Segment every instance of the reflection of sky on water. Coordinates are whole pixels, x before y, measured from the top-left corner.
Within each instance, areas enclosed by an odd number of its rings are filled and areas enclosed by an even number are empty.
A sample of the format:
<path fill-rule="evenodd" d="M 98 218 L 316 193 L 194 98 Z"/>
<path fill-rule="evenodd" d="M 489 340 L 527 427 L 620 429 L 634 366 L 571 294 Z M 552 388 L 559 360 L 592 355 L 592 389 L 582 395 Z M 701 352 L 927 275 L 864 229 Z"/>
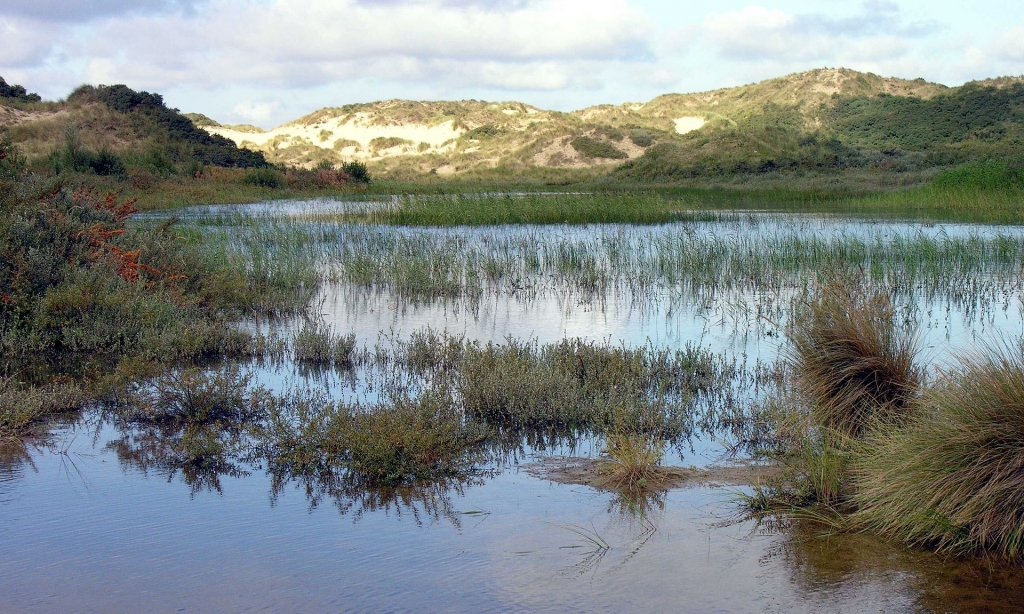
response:
<path fill-rule="evenodd" d="M 923 611 L 940 606 L 948 612 L 1011 611 L 1022 589 L 1020 576 L 979 564 L 960 564 L 890 546 L 865 536 L 816 537 L 821 531 L 763 533 L 752 522 L 734 522 L 731 488 L 693 488 L 671 491 L 648 507 L 646 520 L 630 515 L 614 495 L 577 486 L 552 484 L 513 467 L 479 483 L 392 498 L 326 497 L 314 509 L 298 484 L 271 498 L 269 478 L 262 472 L 222 480 L 223 493 L 197 492 L 157 471 L 144 477 L 137 468 L 122 465 L 102 443 L 114 433 L 84 429 L 76 435 L 65 429 L 56 435 L 63 444 L 52 451 L 33 453 L 34 471 L 24 472 L 15 483 L 0 481 L 0 610 L 25 612 L 80 611 L 206 612 L 211 611 L 332 612 L 342 611 L 551 612 L 699 611 L 718 612 Z M 956 581 L 970 578 L 970 591 L 956 589 Z M 606 542 L 607 550 L 596 549 L 587 536 Z"/>

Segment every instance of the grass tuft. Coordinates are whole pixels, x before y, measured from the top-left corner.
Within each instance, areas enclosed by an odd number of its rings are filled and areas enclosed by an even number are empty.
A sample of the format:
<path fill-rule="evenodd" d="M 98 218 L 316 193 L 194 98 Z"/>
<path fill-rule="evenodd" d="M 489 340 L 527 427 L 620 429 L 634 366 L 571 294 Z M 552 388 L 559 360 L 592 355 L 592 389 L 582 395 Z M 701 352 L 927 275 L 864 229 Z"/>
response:
<path fill-rule="evenodd" d="M 660 487 L 664 481 L 664 477 L 659 468 L 664 454 L 665 442 L 659 439 L 635 433 L 615 431 L 607 437 L 605 451 L 609 457 L 602 463 L 601 469 L 604 485 L 615 490 L 633 494 L 637 494 Z"/>
<path fill-rule="evenodd" d="M 930 546 L 941 552 L 956 554 L 984 552 L 1019 561 L 1024 559 L 1024 348 L 1003 346 L 990 347 L 975 355 L 964 358 L 961 365 L 923 395 L 921 412 L 906 428 L 874 431 L 868 441 L 868 450 L 853 463 L 853 476 L 857 488 L 854 498 L 859 507 L 856 518 L 862 526 L 910 544 Z"/>
<path fill-rule="evenodd" d="M 294 341 L 294 354 L 295 362 L 323 366 L 335 366 L 341 368 L 351 366 L 355 349 L 355 334 L 337 335 L 327 326 L 321 323 L 313 323 L 307 322 L 296 335 Z"/>
<path fill-rule="evenodd" d="M 911 409 L 921 383 L 920 369 L 915 365 L 916 338 L 912 331 L 901 324 L 887 294 L 867 291 L 848 283 L 833 283 L 823 287 L 804 314 L 797 315 L 792 334 L 790 357 L 799 387 L 812 405 L 812 415 L 818 425 L 851 437 L 859 437 L 876 419 L 901 421 Z"/>

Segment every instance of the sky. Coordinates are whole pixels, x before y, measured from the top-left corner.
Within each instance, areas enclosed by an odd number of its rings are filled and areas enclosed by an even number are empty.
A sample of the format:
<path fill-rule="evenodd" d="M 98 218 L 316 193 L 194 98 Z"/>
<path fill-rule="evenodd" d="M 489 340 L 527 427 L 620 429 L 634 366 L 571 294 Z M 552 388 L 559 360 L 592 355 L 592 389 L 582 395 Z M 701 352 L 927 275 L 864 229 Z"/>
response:
<path fill-rule="evenodd" d="M 126 84 L 134 89 L 162 93 L 167 103 L 186 112 L 200 112 L 224 123 L 252 123 L 267 129 L 324 107 L 386 99 L 520 101 L 542 108 L 569 111 L 597 104 L 645 101 L 663 93 L 700 91 L 743 84 L 815 68 L 841 66 L 888 76 L 925 79 L 951 85 L 994 76 L 1024 74 L 1024 2 L 1013 0 L 718 1 L 648 0 L 0 0 L 0 76 L 51 99 L 63 98 L 80 84 Z"/>

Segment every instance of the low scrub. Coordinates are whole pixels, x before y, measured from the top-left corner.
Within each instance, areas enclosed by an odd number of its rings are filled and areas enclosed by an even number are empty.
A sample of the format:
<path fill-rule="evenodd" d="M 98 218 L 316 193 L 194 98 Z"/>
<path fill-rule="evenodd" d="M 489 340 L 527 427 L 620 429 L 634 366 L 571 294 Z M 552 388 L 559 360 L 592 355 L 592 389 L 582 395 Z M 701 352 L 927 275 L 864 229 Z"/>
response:
<path fill-rule="evenodd" d="M 627 159 L 628 155 L 623 152 L 610 143 L 585 136 L 581 136 L 572 140 L 570 144 L 580 155 L 586 158 L 617 159 Z"/>
<path fill-rule="evenodd" d="M 464 420 L 463 413 L 446 391 L 428 391 L 414 398 L 406 393 L 398 392 L 376 405 L 368 407 L 354 406 L 347 409 L 338 431 L 346 449 L 350 469 L 359 479 L 368 483 L 392 485 L 418 479 L 436 479 L 460 474 L 465 470 L 468 453 L 488 437 L 489 431 L 482 426 Z"/>
<path fill-rule="evenodd" d="M 280 189 L 286 187 L 287 183 L 285 175 L 278 171 L 271 168 L 256 168 L 246 172 L 242 179 L 243 183 L 254 186 L 271 189 Z"/>
<path fill-rule="evenodd" d="M 251 386 L 251 375 L 242 373 L 237 366 L 230 366 L 217 370 L 207 370 L 192 368 L 170 371 L 159 376 L 132 397 L 130 402 L 121 412 L 131 421 L 176 427 L 218 424 L 225 425 L 230 424 L 235 425 L 251 421 L 261 414 L 261 408 L 267 397 L 267 393 L 263 388 Z"/>

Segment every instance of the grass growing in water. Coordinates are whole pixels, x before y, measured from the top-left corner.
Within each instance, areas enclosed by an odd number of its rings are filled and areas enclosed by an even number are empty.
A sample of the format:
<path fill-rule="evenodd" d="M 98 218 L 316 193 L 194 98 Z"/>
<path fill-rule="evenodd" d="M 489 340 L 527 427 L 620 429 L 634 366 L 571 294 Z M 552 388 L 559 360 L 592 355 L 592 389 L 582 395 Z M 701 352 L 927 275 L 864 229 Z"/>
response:
<path fill-rule="evenodd" d="M 351 366 L 355 345 L 355 334 L 343 335 L 335 334 L 330 327 L 320 323 L 305 322 L 302 329 L 297 333 L 294 339 L 294 358 L 296 362 L 324 366 L 331 366 L 342 367 Z"/>

